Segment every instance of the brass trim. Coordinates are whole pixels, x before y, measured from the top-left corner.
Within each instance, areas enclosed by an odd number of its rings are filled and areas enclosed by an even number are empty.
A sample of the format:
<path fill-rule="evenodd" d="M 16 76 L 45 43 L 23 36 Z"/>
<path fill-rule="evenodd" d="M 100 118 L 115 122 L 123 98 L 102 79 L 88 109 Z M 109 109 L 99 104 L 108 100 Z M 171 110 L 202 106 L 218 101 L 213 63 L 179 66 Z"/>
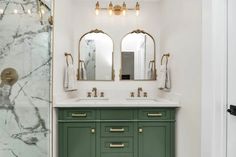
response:
<path fill-rule="evenodd" d="M 145 31 L 140 29 L 135 29 L 137 30 L 134 30 L 126 34 L 121 38 L 120 49 L 120 54 L 123 52 L 127 52 L 126 51 L 122 51 L 122 44 L 123 40 L 127 35 L 135 33 L 142 33 L 148 35 L 153 40 L 154 46 L 154 61 L 153 59 L 154 67 L 155 67 L 154 70 L 154 74 L 152 74 L 156 77 L 153 79 L 142 79 L 126 80 L 122 80 L 122 59 L 122 55 L 120 55 L 121 57 L 120 57 L 121 62 L 120 67 L 121 65 L 120 72 L 119 77 L 120 75 L 120 81 L 156 81 L 157 79 L 157 68 L 156 53 L 156 42 L 153 36 Z"/>
<path fill-rule="evenodd" d="M 122 144 L 117 144 L 111 143 L 110 146 L 110 148 L 124 148 L 125 146 L 125 144 L 121 143 Z"/>
<path fill-rule="evenodd" d="M 147 113 L 147 116 L 150 117 L 162 117 L 162 113 Z"/>
<path fill-rule="evenodd" d="M 71 116 L 74 117 L 87 117 L 87 113 L 72 113 Z"/>
<path fill-rule="evenodd" d="M 163 59 L 166 58 L 166 65 L 167 65 L 169 60 L 170 54 L 171 53 L 166 53 L 168 54 L 163 54 L 161 60 L 161 65 L 163 65 Z"/>
<path fill-rule="evenodd" d="M 19 77 L 17 71 L 15 69 L 11 68 L 8 68 L 4 69 L 1 73 L 1 86 L 4 84 L 12 86 L 13 85 L 16 83 Z"/>
<path fill-rule="evenodd" d="M 91 133 L 95 133 L 95 129 L 93 127 L 91 130 Z"/>
<path fill-rule="evenodd" d="M 113 81 L 115 80 L 115 76 L 114 63 L 114 40 L 111 38 L 112 37 L 103 31 L 98 29 L 93 29 L 95 30 L 92 30 L 82 35 L 79 41 L 78 48 L 78 65 L 77 76 L 77 80 L 80 81 Z M 112 41 L 112 45 L 113 49 L 112 54 L 112 63 L 111 76 L 111 80 L 80 80 L 80 61 L 79 63 L 80 59 L 80 49 L 81 41 L 85 35 L 86 36 L 87 34 L 91 34 L 89 33 L 102 33 L 108 36 Z"/>
<path fill-rule="evenodd" d="M 110 128 L 110 132 L 124 132 L 126 130 L 123 128 Z"/>

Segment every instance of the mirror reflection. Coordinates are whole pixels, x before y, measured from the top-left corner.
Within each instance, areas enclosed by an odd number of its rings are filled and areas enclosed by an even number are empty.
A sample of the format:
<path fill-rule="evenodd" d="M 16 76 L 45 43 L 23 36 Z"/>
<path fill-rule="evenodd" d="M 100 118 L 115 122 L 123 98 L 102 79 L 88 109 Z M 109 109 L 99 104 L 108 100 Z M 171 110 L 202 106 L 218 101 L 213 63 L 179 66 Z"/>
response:
<path fill-rule="evenodd" d="M 149 34 L 141 30 L 135 30 L 124 37 L 121 44 L 121 76 L 120 80 L 156 80 L 155 51 L 155 42 L 153 37 Z"/>
<path fill-rule="evenodd" d="M 78 76 L 79 80 L 84 80 L 95 81 L 97 80 L 102 81 L 106 81 L 113 80 L 113 42 L 111 38 L 105 33 L 103 31 L 99 30 L 96 29 L 89 32 L 82 36 L 80 40 L 79 49 L 79 74 Z"/>

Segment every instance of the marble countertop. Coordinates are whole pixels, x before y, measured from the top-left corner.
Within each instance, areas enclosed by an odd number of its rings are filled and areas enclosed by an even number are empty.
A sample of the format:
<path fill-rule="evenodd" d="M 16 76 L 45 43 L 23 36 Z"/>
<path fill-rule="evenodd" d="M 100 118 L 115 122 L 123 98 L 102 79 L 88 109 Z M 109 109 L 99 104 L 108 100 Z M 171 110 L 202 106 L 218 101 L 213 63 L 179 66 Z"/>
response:
<path fill-rule="evenodd" d="M 58 102 L 54 103 L 54 106 L 52 106 L 56 108 L 83 107 L 105 107 L 103 108 L 108 107 L 171 107 L 178 108 L 180 107 L 180 103 L 162 99 L 131 99 L 117 100 L 101 99 L 80 99 L 76 98 L 78 99 L 71 99 L 65 100 Z"/>

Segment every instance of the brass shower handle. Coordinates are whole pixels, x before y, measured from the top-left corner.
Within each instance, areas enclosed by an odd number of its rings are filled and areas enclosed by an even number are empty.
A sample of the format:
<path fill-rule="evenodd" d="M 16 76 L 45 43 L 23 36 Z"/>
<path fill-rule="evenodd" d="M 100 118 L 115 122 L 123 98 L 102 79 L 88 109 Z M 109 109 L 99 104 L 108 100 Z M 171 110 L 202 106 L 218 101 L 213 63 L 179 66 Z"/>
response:
<path fill-rule="evenodd" d="M 0 84 L 6 84 L 11 86 L 15 84 L 17 82 L 18 78 L 18 74 L 16 70 L 12 68 L 8 68 L 4 69 L 1 73 L 1 81 L 2 83 Z"/>

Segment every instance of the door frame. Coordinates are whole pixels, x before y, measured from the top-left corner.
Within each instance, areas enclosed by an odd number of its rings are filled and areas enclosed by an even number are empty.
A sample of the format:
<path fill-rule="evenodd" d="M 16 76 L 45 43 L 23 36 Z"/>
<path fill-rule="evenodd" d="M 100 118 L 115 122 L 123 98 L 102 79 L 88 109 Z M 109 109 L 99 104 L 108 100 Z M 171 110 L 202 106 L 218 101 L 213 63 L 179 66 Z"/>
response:
<path fill-rule="evenodd" d="M 227 75 L 228 37 L 228 10 L 228 0 L 202 0 L 202 7 L 203 5 L 202 14 L 202 79 L 202 88 L 201 125 L 201 157 L 227 157 L 227 112 L 226 114 L 227 106 Z"/>

